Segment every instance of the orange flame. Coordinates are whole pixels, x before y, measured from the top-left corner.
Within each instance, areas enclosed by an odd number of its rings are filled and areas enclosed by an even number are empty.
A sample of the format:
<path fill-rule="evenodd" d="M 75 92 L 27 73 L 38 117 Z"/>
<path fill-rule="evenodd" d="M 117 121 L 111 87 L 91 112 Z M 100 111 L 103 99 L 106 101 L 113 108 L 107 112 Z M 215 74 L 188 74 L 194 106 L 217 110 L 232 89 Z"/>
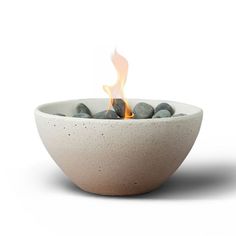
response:
<path fill-rule="evenodd" d="M 104 85 L 103 88 L 105 92 L 109 95 L 109 104 L 108 108 L 109 110 L 112 106 L 114 97 L 115 98 L 121 98 L 124 100 L 125 104 L 125 114 L 124 119 L 128 119 L 133 117 L 133 114 L 131 109 L 127 101 L 124 97 L 124 94 L 123 89 L 126 82 L 128 71 L 128 62 L 124 57 L 117 53 L 116 49 L 114 52 L 114 53 L 111 58 L 112 60 L 112 62 L 117 72 L 118 78 L 116 82 L 113 86 Z"/>

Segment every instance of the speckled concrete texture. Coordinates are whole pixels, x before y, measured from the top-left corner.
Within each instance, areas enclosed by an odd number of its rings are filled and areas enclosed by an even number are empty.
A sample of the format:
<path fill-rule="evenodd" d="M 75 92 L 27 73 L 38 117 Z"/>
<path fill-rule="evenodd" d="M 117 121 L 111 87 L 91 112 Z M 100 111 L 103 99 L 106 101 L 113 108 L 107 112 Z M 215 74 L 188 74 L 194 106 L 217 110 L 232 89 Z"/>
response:
<path fill-rule="evenodd" d="M 124 120 L 102 120 L 56 116 L 51 114 L 62 113 L 68 116 L 72 116 L 75 112 L 76 105 L 81 102 L 87 105 L 93 113 L 106 109 L 108 104 L 108 99 L 82 99 L 77 100 L 53 103 L 42 105 L 35 110 L 35 116 L 38 129 L 41 138 L 47 150 L 57 164 L 70 179 L 78 186 L 85 191 L 103 195 L 134 195 L 152 191 L 162 184 L 180 165 L 187 156 L 193 145 L 200 129 L 203 113 L 201 109 L 191 105 L 170 101 L 166 101 L 175 108 L 175 113 L 184 113 L 188 115 L 184 116 L 156 119 Z M 132 99 L 127 99 L 132 107 L 142 101 L 150 104 L 154 107 L 158 104 L 165 101 L 158 100 Z"/>

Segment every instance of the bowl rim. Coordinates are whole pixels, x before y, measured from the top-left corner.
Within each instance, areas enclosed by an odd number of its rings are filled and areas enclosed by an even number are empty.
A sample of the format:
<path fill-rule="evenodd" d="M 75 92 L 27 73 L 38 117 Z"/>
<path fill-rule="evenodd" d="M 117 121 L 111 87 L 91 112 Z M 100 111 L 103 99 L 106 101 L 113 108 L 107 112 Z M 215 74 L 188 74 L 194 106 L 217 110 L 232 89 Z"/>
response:
<path fill-rule="evenodd" d="M 69 116 L 60 116 L 48 113 L 42 111 L 41 108 L 48 106 L 50 106 L 56 104 L 68 102 L 73 102 L 85 100 L 107 100 L 107 98 L 82 98 L 78 99 L 75 99 L 65 100 L 47 103 L 42 104 L 36 107 L 34 111 L 35 116 L 40 116 L 46 118 L 52 118 L 71 121 L 79 121 L 88 122 L 86 121 L 102 123 L 103 122 L 116 122 L 128 123 L 132 122 L 139 123 L 148 122 L 150 123 L 155 122 L 153 123 L 160 122 L 173 122 L 179 120 L 187 120 L 190 118 L 200 117 L 203 116 L 203 111 L 200 107 L 186 103 L 171 100 L 153 99 L 149 99 L 143 98 L 144 102 L 148 100 L 151 101 L 182 104 L 182 105 L 189 106 L 198 110 L 198 111 L 191 114 L 188 114 L 184 116 L 171 117 L 161 118 L 151 119 L 153 118 L 143 119 L 126 119 L 128 120 L 120 119 L 103 119 L 85 118 L 81 118 Z M 127 100 L 141 100 L 143 99 L 137 98 L 127 98 Z"/>

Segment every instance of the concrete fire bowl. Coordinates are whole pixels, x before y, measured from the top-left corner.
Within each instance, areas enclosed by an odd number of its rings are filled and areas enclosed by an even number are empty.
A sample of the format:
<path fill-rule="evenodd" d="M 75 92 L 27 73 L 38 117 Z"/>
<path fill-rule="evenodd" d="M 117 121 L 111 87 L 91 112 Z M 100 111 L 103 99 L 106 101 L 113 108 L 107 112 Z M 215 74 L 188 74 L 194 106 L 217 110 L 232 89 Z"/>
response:
<path fill-rule="evenodd" d="M 81 99 L 79 100 L 57 102 L 39 106 L 35 111 L 35 116 L 38 129 L 41 138 L 46 148 L 53 159 L 69 179 L 79 187 L 85 191 L 103 195 L 134 195 L 152 191 L 161 185 L 179 167 L 190 151 L 196 139 L 200 129 L 203 113 L 201 109 L 191 105 L 170 101 L 166 101 L 175 108 L 175 113 L 185 113 L 185 116 L 165 118 L 153 119 L 110 120 L 77 118 L 71 117 L 75 112 L 76 105 L 81 102 L 87 105 L 93 113 L 106 109 L 108 104 L 108 99 Z M 150 104 L 154 107 L 158 104 L 165 101 L 155 100 L 135 99 L 128 99 L 129 102 L 132 107 L 139 102 L 146 102 Z M 56 113 L 63 113 L 67 115 L 66 117 L 52 115 Z"/>

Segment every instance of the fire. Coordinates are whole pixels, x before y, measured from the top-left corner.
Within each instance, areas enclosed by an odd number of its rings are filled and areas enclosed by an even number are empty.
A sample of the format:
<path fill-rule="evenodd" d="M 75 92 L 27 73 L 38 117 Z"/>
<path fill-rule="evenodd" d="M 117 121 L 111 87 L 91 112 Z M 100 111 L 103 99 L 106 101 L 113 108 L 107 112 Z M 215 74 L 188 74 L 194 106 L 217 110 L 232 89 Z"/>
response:
<path fill-rule="evenodd" d="M 127 101 L 124 97 L 124 93 L 123 89 L 127 79 L 128 69 L 128 62 L 124 57 L 117 53 L 117 51 L 115 50 L 111 58 L 113 64 L 117 72 L 118 78 L 116 82 L 113 86 L 104 85 L 103 88 L 105 92 L 109 95 L 109 104 L 108 108 L 109 110 L 112 106 L 114 97 L 115 98 L 120 98 L 124 100 L 125 104 L 125 114 L 124 119 L 128 119 L 133 117 L 133 114 L 131 109 Z"/>

